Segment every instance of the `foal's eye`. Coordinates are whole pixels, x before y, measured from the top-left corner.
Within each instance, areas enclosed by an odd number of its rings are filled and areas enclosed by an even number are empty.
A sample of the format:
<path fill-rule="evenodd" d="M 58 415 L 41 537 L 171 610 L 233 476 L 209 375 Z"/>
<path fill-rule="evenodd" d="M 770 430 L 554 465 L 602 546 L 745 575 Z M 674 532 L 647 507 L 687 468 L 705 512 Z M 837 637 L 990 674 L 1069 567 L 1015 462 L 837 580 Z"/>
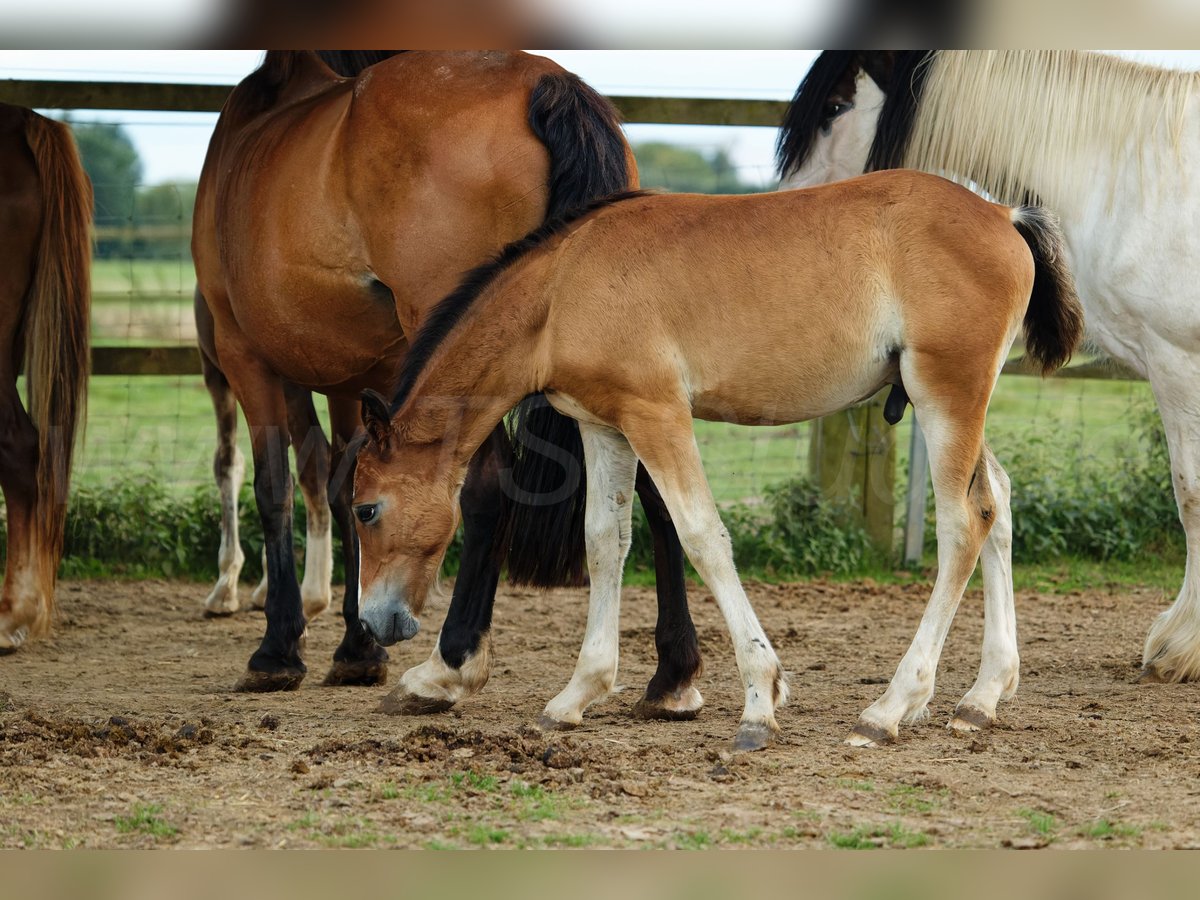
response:
<path fill-rule="evenodd" d="M 363 524 L 367 525 L 371 524 L 377 520 L 379 515 L 379 504 L 362 504 L 354 507 L 354 512 L 359 521 Z"/>

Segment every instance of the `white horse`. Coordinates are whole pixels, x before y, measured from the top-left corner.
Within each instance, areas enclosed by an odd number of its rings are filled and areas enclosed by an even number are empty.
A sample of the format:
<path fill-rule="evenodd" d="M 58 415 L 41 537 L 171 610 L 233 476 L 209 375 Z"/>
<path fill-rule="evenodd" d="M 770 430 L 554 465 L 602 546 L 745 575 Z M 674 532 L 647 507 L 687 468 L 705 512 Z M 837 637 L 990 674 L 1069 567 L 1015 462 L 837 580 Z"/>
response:
<path fill-rule="evenodd" d="M 1174 490 L 1188 545 L 1184 583 L 1173 605 L 1152 624 L 1144 650 L 1143 681 L 1184 681 L 1200 678 L 1200 140 L 1200 73 L 1169 71 L 1095 53 L 1075 51 L 842 51 L 823 54 L 798 90 L 780 138 L 780 170 L 786 187 L 809 186 L 875 169 L 901 165 L 942 174 L 981 189 L 1001 202 L 1014 203 L 1033 197 L 1060 217 L 1092 342 L 1148 380 L 1159 406 L 1169 446 Z"/>

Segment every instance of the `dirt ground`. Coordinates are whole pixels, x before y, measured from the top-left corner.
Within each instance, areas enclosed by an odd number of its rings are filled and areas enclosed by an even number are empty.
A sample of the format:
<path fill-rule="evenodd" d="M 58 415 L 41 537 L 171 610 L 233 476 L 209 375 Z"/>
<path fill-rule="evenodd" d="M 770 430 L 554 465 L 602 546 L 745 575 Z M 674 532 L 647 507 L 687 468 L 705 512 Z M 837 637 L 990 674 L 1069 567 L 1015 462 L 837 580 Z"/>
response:
<path fill-rule="evenodd" d="M 653 594 L 642 587 L 625 591 L 620 692 L 593 708 L 576 733 L 543 735 L 532 723 L 570 675 L 585 619 L 585 593 L 505 590 L 497 605 L 493 678 L 483 692 L 449 713 L 419 719 L 384 716 L 375 708 L 389 688 L 325 688 L 319 685 L 340 635 L 340 619 L 326 613 L 309 628 L 308 679 L 297 693 L 241 696 L 230 690 L 262 633 L 261 612 L 213 621 L 199 616 L 206 587 L 190 583 L 64 583 L 56 635 L 0 660 L 0 846 L 678 847 L 739 846 L 889 847 L 1200 846 L 1200 685 L 1138 686 L 1136 661 L 1147 624 L 1166 601 L 1158 591 L 1018 596 L 1023 683 L 993 731 L 971 738 L 943 727 L 976 672 L 982 618 L 979 592 L 969 593 L 948 641 L 929 721 L 902 729 L 899 743 L 883 750 L 854 750 L 840 743 L 859 712 L 881 692 L 921 616 L 927 587 L 825 582 L 752 586 L 750 595 L 792 678 L 792 703 L 779 714 L 783 738 L 766 753 L 730 756 L 741 700 L 730 646 L 714 602 L 702 587 L 693 588 L 693 607 L 706 659 L 704 711 L 689 723 L 641 722 L 629 715 L 653 669 Z M 424 632 L 410 644 L 392 649 L 392 677 L 429 654 L 441 609 L 426 611 Z"/>

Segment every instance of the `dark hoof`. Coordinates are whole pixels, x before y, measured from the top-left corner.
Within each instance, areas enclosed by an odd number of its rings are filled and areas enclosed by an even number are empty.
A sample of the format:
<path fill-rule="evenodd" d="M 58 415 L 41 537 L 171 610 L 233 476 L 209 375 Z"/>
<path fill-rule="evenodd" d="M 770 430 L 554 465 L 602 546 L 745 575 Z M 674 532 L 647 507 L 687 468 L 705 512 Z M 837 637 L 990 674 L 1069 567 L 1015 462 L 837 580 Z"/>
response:
<path fill-rule="evenodd" d="M 237 611 L 235 610 L 215 610 L 206 608 L 203 612 L 203 619 L 225 619 L 234 616 Z"/>
<path fill-rule="evenodd" d="M 540 715 L 537 724 L 538 728 L 544 731 L 570 731 L 576 729 L 578 726 L 574 724 L 557 720 L 545 715 Z"/>
<path fill-rule="evenodd" d="M 20 647 L 14 646 L 0 646 L 0 657 L 4 657 L 15 654 Z"/>
<path fill-rule="evenodd" d="M 664 705 L 661 700 L 654 701 L 644 698 L 637 702 L 632 710 L 632 715 L 636 718 L 647 720 L 680 721 L 691 721 L 698 717 L 700 709 L 673 709 Z"/>
<path fill-rule="evenodd" d="M 401 685 L 387 695 L 379 704 L 378 711 L 388 715 L 409 716 L 419 716 L 436 714 L 446 712 L 454 706 L 453 702 L 447 699 L 440 699 L 421 697 L 407 692 Z"/>
<path fill-rule="evenodd" d="M 973 707 L 960 705 L 956 709 L 949 725 L 951 729 L 961 732 L 974 732 L 986 730 L 991 728 L 994 720 L 982 711 Z"/>
<path fill-rule="evenodd" d="M 335 661 L 324 680 L 322 685 L 329 686 L 372 686 L 386 684 L 388 668 L 386 661 L 362 660 L 360 661 Z"/>
<path fill-rule="evenodd" d="M 740 725 L 734 743 L 734 752 L 751 752 L 763 750 L 770 746 L 773 742 L 775 733 L 769 726 L 763 723 L 744 723 Z"/>
<path fill-rule="evenodd" d="M 1137 684 L 1161 684 L 1170 683 L 1170 679 L 1163 676 L 1156 663 L 1151 663 L 1143 667 L 1137 679 Z"/>
<path fill-rule="evenodd" d="M 895 742 L 895 737 L 881 727 L 868 722 L 859 721 L 846 739 L 845 743 L 851 746 L 862 747 L 880 747 Z"/>
<path fill-rule="evenodd" d="M 298 689 L 306 674 L 304 670 L 290 669 L 286 669 L 275 672 L 264 672 L 248 669 L 234 687 L 235 692 L 258 693 L 265 693 L 283 691 L 293 691 Z"/>

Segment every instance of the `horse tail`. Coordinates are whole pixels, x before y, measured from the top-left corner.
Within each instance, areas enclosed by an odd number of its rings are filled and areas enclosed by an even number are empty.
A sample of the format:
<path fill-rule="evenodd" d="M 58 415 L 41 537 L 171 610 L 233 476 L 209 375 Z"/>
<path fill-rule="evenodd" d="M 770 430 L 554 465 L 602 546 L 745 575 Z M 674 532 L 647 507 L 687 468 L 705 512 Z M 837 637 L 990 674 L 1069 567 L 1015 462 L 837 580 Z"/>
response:
<path fill-rule="evenodd" d="M 1072 275 L 1067 265 L 1063 233 L 1055 217 L 1041 207 L 1021 206 L 1011 210 L 1011 221 L 1031 250 L 1035 266 L 1035 276 L 1029 304 L 1024 320 L 1026 354 L 1040 364 L 1044 376 L 1067 363 L 1081 339 L 1083 331 L 1083 311 Z"/>
<path fill-rule="evenodd" d="M 582 443 L 576 422 L 552 409 L 542 394 L 533 394 L 520 403 L 507 423 L 512 449 L 503 537 L 509 578 L 514 583 L 542 587 L 585 584 L 586 567 L 584 524 L 586 485 Z M 592 201 L 636 186 L 636 173 L 615 107 L 574 74 L 558 72 L 541 76 L 533 88 L 529 104 L 529 124 L 534 134 L 546 145 L 550 158 L 548 220 L 560 219 Z"/>
<path fill-rule="evenodd" d="M 41 230 L 29 296 L 25 351 L 29 412 L 38 434 L 37 519 L 41 547 L 53 576 L 62 552 L 72 458 L 77 431 L 85 418 L 87 382 L 90 369 L 90 279 L 92 192 L 69 127 L 31 112 L 26 117 L 25 138 L 35 160 L 42 203 Z"/>

